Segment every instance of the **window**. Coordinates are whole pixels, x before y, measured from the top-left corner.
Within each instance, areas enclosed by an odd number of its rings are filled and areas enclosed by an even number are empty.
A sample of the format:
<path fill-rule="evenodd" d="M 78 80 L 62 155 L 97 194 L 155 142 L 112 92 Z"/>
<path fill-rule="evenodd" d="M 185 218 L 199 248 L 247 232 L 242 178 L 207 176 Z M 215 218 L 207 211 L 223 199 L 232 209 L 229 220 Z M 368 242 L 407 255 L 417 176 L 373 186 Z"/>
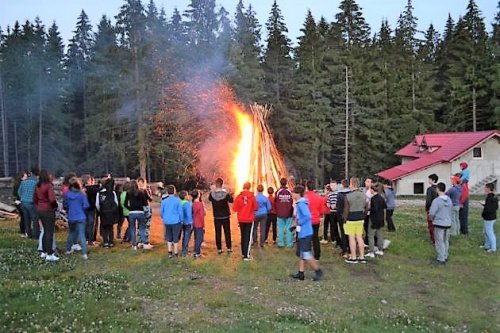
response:
<path fill-rule="evenodd" d="M 482 154 L 482 148 L 480 147 L 475 147 L 477 148 L 473 148 L 473 158 L 481 159 L 483 157 Z"/>
<path fill-rule="evenodd" d="M 424 194 L 424 183 L 422 182 L 420 183 L 414 183 L 413 186 L 414 187 L 413 194 Z"/>

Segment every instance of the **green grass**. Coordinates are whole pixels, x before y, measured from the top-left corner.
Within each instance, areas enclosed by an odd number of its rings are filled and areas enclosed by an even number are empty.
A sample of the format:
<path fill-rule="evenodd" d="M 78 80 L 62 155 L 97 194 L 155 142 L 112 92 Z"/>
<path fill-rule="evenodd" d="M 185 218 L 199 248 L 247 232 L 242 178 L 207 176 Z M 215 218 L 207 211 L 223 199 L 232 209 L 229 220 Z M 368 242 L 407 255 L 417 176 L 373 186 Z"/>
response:
<path fill-rule="evenodd" d="M 287 277 L 296 270 L 297 261 L 292 250 L 267 249 L 254 251 L 254 262 L 242 262 L 236 247 L 235 254 L 218 256 L 210 248 L 207 256 L 199 260 L 189 258 L 167 259 L 165 246 L 159 246 L 149 253 L 119 247 L 111 250 L 93 249 L 87 262 L 76 255 L 62 257 L 58 263 L 47 263 L 36 255 L 33 241 L 20 239 L 14 221 L 0 222 L 0 332 L 171 332 L 175 331 L 230 332 L 476 332 L 500 332 L 500 261 L 498 255 L 487 255 L 478 248 L 482 241 L 482 226 L 478 210 L 471 210 L 470 237 L 452 237 L 449 263 L 444 267 L 435 267 L 429 263 L 436 255 L 428 240 L 426 225 L 421 208 L 398 209 L 394 217 L 399 232 L 388 234 L 393 243 L 383 259 L 371 259 L 367 265 L 347 266 L 330 246 L 322 246 L 323 255 L 320 263 L 325 272 L 324 280 L 312 283 L 310 271 L 305 272 L 308 280 L 299 282 Z M 64 233 L 58 233 L 59 247 L 63 245 Z"/>

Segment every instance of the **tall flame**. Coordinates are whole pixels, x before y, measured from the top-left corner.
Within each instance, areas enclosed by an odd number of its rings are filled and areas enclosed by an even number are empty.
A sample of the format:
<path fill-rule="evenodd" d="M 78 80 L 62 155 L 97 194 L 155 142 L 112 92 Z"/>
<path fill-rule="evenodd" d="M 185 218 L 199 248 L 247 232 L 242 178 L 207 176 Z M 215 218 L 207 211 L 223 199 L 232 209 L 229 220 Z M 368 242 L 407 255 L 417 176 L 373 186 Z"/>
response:
<path fill-rule="evenodd" d="M 241 189 L 244 183 L 251 180 L 250 172 L 253 147 L 253 135 L 254 129 L 253 122 L 249 115 L 243 112 L 238 105 L 232 105 L 232 111 L 236 119 L 240 136 L 233 161 L 232 166 L 232 173 L 234 178 L 233 182 L 237 190 Z"/>

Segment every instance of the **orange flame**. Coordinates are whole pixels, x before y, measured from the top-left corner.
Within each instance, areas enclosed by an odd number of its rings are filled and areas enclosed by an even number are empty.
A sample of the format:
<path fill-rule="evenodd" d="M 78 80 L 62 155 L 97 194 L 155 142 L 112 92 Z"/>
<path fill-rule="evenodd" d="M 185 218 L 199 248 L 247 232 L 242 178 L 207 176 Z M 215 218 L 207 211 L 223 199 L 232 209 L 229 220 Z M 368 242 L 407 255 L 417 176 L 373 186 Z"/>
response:
<path fill-rule="evenodd" d="M 232 164 L 232 168 L 233 182 L 237 190 L 241 189 L 244 183 L 251 180 L 251 165 L 253 146 L 253 135 L 254 129 L 253 122 L 249 115 L 243 112 L 238 105 L 232 105 L 232 111 L 236 119 L 240 134 L 238 144 L 234 153 L 234 158 Z"/>

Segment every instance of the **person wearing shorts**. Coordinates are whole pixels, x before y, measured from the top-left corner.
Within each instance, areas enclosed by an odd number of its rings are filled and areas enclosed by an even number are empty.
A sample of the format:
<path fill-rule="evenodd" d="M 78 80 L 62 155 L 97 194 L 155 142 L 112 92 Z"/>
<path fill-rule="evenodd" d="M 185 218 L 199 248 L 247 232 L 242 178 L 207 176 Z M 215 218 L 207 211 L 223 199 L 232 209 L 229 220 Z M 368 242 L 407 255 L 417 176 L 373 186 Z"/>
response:
<path fill-rule="evenodd" d="M 181 227 L 181 223 L 183 214 L 181 200 L 175 194 L 176 190 L 174 185 L 168 185 L 167 190 L 168 196 L 162 199 L 160 208 L 160 212 L 163 222 L 165 226 L 165 241 L 167 242 L 168 252 L 168 257 L 173 258 L 174 254 L 177 258 L 178 254 L 178 246 L 179 238 Z"/>
<path fill-rule="evenodd" d="M 296 243 L 296 253 L 299 258 L 299 269 L 297 273 L 292 275 L 293 278 L 300 280 L 304 280 L 305 278 L 304 274 L 305 264 L 306 261 L 314 271 L 313 281 L 318 281 L 322 278 L 323 273 L 312 253 L 311 249 L 312 245 L 313 231 L 310 211 L 308 207 L 308 202 L 306 198 L 304 198 L 305 188 L 301 185 L 297 185 L 294 189 L 292 196 L 296 204 L 296 221 L 293 223 L 296 228 L 298 236 L 298 240 Z"/>
<path fill-rule="evenodd" d="M 365 195 L 359 188 L 359 182 L 358 178 L 350 178 L 350 186 L 351 191 L 346 195 L 345 200 L 343 218 L 346 222 L 344 226 L 345 235 L 348 235 L 350 254 L 349 258 L 345 259 L 345 262 L 350 264 L 361 263 L 366 263 L 364 255 L 364 246 L 365 244 L 363 239 L 364 221 L 368 207 Z M 357 257 L 356 251 L 357 247 L 360 255 Z"/>

